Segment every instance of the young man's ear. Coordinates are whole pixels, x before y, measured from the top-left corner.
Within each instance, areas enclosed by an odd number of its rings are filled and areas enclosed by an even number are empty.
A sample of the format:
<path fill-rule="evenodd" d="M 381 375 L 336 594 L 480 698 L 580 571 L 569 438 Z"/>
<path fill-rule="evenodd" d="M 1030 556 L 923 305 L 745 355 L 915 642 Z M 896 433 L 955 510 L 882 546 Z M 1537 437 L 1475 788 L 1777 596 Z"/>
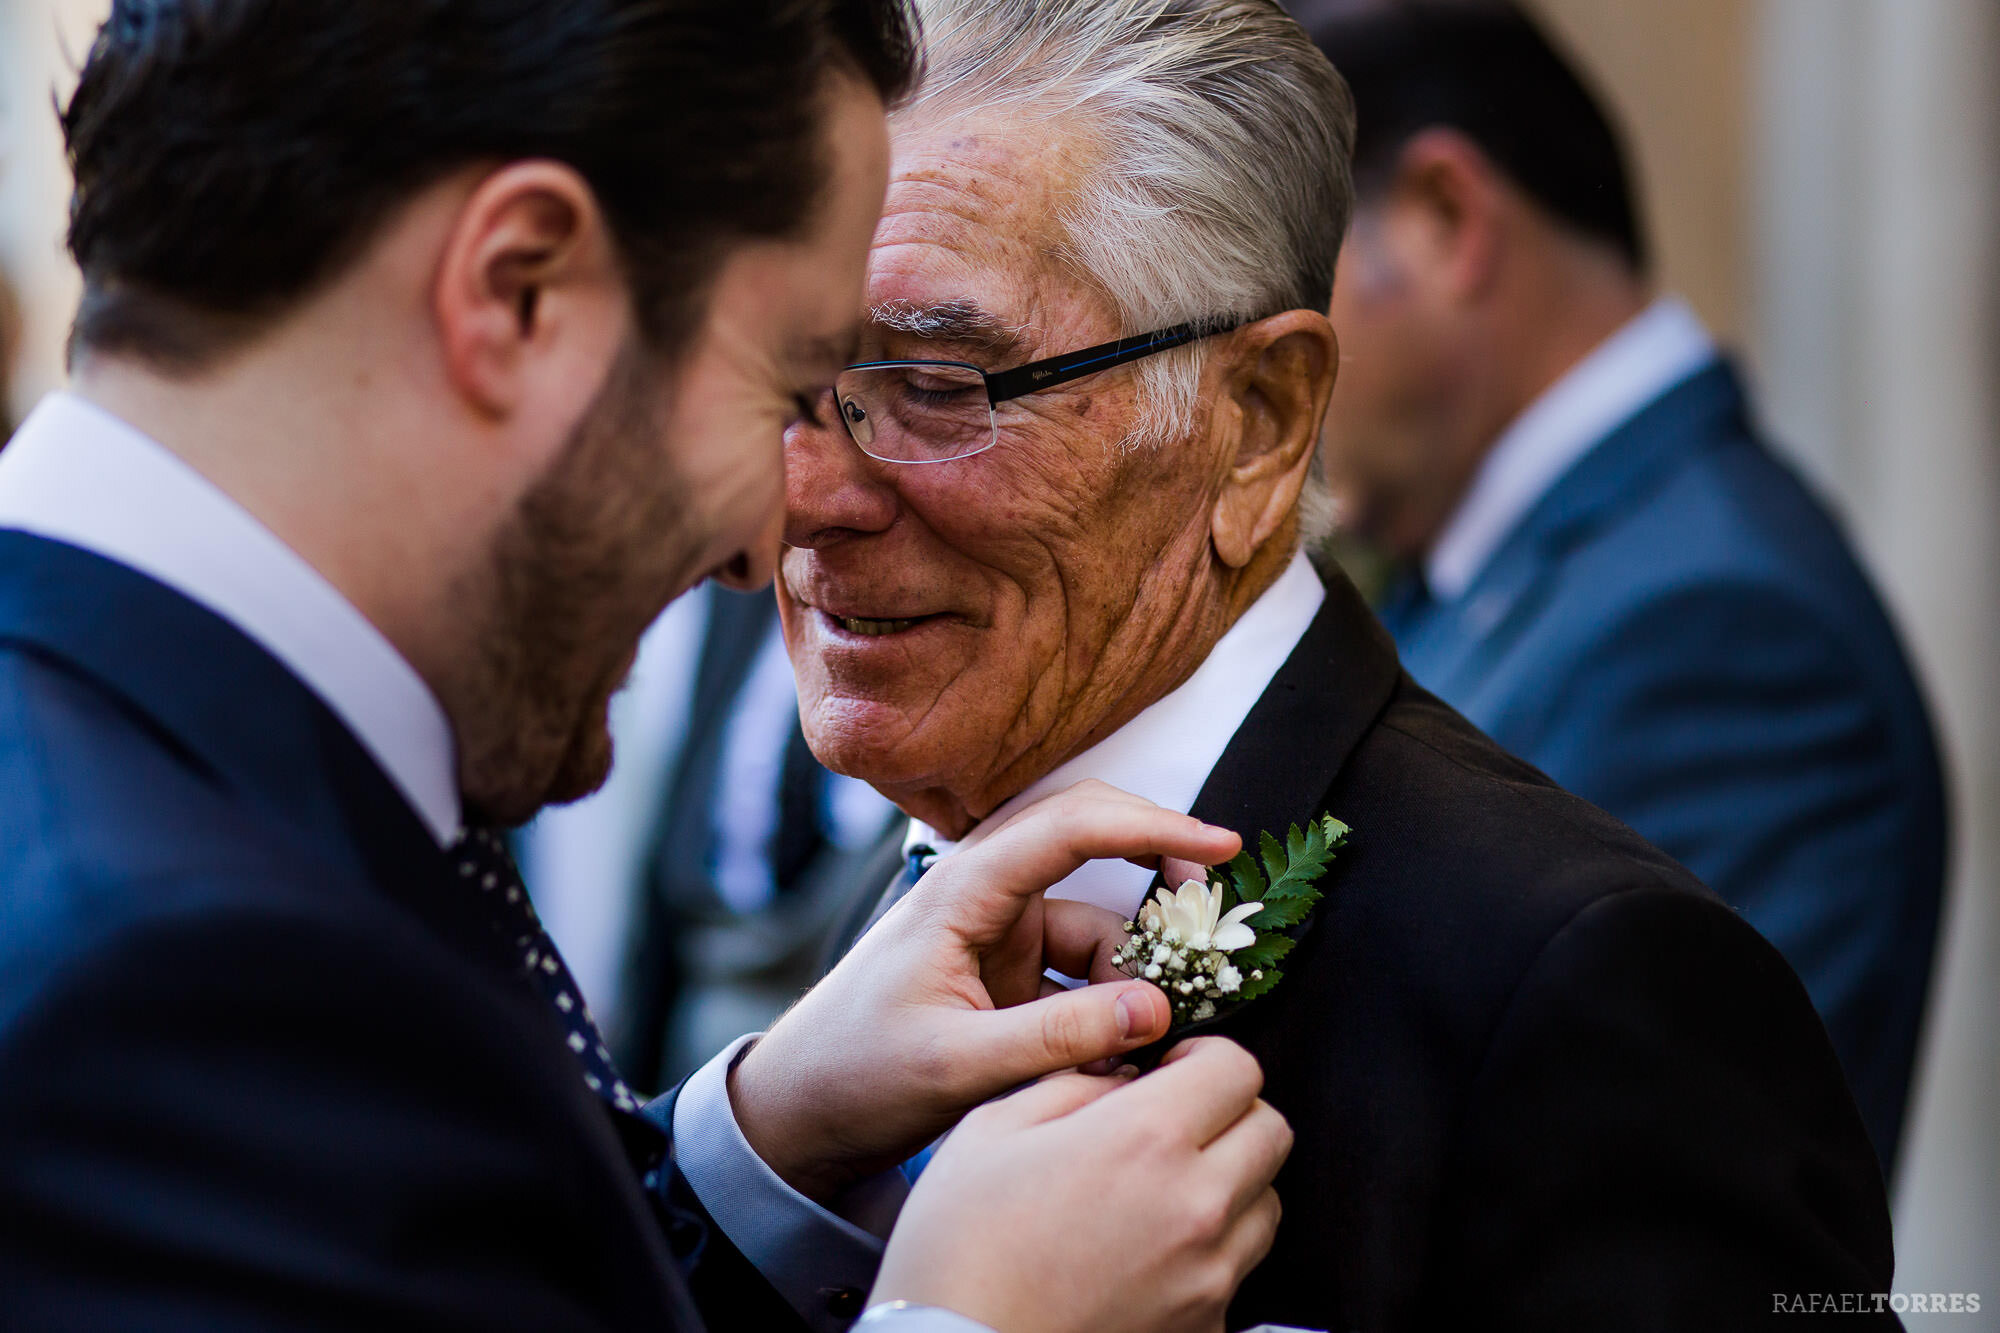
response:
<path fill-rule="evenodd" d="M 1295 309 L 1248 326 L 1235 335 L 1238 357 L 1222 388 L 1234 411 L 1226 415 L 1234 434 L 1211 522 L 1211 537 L 1219 559 L 1230 568 L 1246 567 L 1267 542 L 1292 521 L 1297 502 L 1313 461 L 1338 362 L 1338 342 L 1329 320 L 1319 312 Z"/>
<path fill-rule="evenodd" d="M 570 167 L 537 161 L 512 164 L 481 180 L 461 209 L 440 261 L 432 302 L 449 379 L 462 398 L 484 416 L 505 417 L 521 410 L 529 394 L 555 376 L 578 371 L 584 392 L 594 392 L 619 342 L 624 305 L 623 284 L 604 217 L 588 184 Z"/>

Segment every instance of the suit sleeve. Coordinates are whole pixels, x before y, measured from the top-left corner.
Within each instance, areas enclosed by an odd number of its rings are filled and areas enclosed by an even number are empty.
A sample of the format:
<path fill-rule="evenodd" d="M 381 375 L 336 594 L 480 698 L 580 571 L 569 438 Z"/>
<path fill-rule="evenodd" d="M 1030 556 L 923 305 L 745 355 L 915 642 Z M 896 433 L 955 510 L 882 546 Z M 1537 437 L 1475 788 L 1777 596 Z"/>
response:
<path fill-rule="evenodd" d="M 651 1313 L 654 1327 L 694 1328 L 699 1322 L 643 1195 L 606 1165 L 621 1160 L 608 1119 L 580 1116 L 555 1087 L 526 1027 L 412 940 L 396 948 L 351 921 L 296 919 L 245 909 L 134 929 L 47 981 L 0 1037 L 0 1277 L 11 1329 L 269 1331 L 410 1328 L 599 1333 Z"/>
<path fill-rule="evenodd" d="M 1724 906 L 1693 894 L 1641 888 L 1600 900 L 1571 920 L 1544 948 L 1509 1003 L 1474 1085 L 1440 1207 L 1435 1271 L 1451 1276 L 1430 1294 L 1454 1326 L 1640 1333 L 1645 1330 L 1716 1330 L 1763 1326 L 1781 1295 L 1889 1292 L 1893 1260 L 1885 1189 L 1866 1136 L 1808 1000 L 1781 958 Z"/>
<path fill-rule="evenodd" d="M 1912 1062 L 1943 868 L 1944 815 L 1936 763 L 1915 735 L 1922 718 L 1904 718 L 1820 613 L 1779 589 L 1747 584 L 1710 584 L 1634 607 L 1600 627 L 1516 748 L 1562 784 L 1614 814 L 1689 867 L 1778 947 L 1805 983 L 1836 1044 L 1882 1154 L 1892 1154 Z"/>

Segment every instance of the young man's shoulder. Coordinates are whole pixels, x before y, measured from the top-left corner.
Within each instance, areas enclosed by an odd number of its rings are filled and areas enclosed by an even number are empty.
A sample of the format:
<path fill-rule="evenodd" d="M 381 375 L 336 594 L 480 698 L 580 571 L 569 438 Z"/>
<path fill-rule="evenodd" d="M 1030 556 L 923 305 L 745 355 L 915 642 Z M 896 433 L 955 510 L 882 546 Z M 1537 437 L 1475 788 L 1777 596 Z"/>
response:
<path fill-rule="evenodd" d="M 278 934 L 332 929 L 354 939 L 421 938 L 359 874 L 348 847 L 316 845 L 303 830 L 271 816 L 254 793 L 237 790 L 141 710 L 62 660 L 12 646 L 0 648 L 0 898 L 0 1020 L 24 1006 L 61 975 L 98 966 L 91 960 L 122 957 L 137 941 L 155 937 L 194 940 L 219 931 L 246 942 L 261 928 Z"/>

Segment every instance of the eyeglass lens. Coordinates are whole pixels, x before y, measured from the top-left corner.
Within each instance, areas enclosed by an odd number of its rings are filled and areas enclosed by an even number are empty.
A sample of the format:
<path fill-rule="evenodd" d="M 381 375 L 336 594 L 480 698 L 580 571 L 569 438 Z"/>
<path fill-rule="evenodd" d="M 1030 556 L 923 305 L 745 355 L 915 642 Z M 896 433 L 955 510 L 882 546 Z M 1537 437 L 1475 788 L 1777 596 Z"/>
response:
<path fill-rule="evenodd" d="M 850 437 L 866 454 L 889 462 L 936 462 L 965 457 L 992 447 L 996 437 L 996 426 L 984 376 L 974 368 L 946 363 L 915 362 L 853 368 L 843 371 L 836 380 L 837 406 Z"/>

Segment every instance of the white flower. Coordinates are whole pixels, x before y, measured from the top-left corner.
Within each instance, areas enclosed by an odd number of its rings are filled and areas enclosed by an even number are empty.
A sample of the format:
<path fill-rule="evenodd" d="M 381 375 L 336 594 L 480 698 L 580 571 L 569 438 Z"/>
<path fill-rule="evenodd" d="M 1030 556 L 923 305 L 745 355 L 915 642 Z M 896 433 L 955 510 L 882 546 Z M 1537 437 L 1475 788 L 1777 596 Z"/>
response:
<path fill-rule="evenodd" d="M 1142 908 L 1140 920 L 1147 926 L 1160 931 L 1169 941 L 1183 942 L 1190 951 L 1230 952 L 1255 943 L 1256 934 L 1246 921 L 1262 910 L 1262 904 L 1254 901 L 1242 903 L 1225 914 L 1221 913 L 1222 891 L 1197 880 L 1187 880 L 1173 895 L 1163 888 Z"/>
<path fill-rule="evenodd" d="M 1240 988 L 1242 981 L 1241 972 L 1233 965 L 1225 962 L 1216 973 L 1215 979 L 1217 988 L 1225 994 L 1232 993 Z"/>

